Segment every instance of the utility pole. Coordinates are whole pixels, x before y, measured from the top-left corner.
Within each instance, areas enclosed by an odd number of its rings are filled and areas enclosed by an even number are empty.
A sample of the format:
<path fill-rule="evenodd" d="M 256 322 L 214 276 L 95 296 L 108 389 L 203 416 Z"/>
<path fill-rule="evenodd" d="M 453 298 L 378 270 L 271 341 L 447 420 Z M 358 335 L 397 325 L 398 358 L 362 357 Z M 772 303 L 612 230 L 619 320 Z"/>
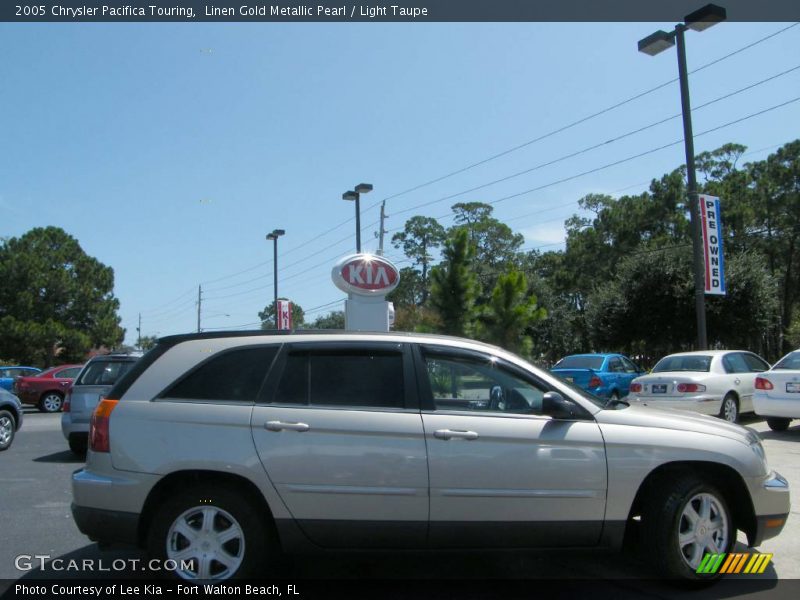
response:
<path fill-rule="evenodd" d="M 202 289 L 200 284 L 198 287 L 197 314 L 197 332 L 200 333 L 201 331 L 201 315 L 202 293 Z"/>
<path fill-rule="evenodd" d="M 136 331 L 137 329 L 137 349 L 141 351 L 141 313 L 138 313 L 138 325 Z"/>
<path fill-rule="evenodd" d="M 384 253 L 384 247 L 383 249 L 384 241 L 384 235 L 386 232 L 384 225 L 385 219 L 388 215 L 385 215 L 385 200 L 381 203 L 380 221 L 379 242 L 379 246 L 377 254 L 382 257 Z"/>

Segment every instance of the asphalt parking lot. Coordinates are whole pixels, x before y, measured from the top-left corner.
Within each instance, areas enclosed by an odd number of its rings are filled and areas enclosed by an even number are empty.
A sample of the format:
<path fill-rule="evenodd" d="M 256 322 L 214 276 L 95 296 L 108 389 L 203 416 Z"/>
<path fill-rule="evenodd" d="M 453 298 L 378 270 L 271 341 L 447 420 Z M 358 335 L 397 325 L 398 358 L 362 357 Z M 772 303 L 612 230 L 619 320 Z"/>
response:
<path fill-rule="evenodd" d="M 0 579 L 83 578 L 141 577 L 150 575 L 134 571 L 82 573 L 52 570 L 51 559 L 101 560 L 108 565 L 117 558 L 145 558 L 139 550 L 123 547 L 101 550 L 78 531 L 70 514 L 70 476 L 83 462 L 70 453 L 60 431 L 60 415 L 27 410 L 24 425 L 10 449 L 0 455 Z M 654 573 L 634 555 L 582 551 L 553 553 L 504 552 L 500 553 L 426 553 L 356 554 L 298 557 L 287 564 L 287 576 L 299 579 L 436 579 L 467 580 L 584 579 L 597 580 L 598 585 L 619 588 L 621 598 L 641 583 L 651 596 Z M 749 597 L 772 597 L 777 580 L 800 579 L 800 519 L 795 495 L 792 513 L 785 529 L 779 537 L 765 542 L 757 551 L 775 554 L 764 575 L 747 576 L 760 581 L 758 589 L 745 595 Z M 761 433 L 771 467 L 787 478 L 794 490 L 800 489 L 800 421 L 786 432 L 772 432 L 761 419 L 745 418 L 744 423 Z M 31 568 L 17 569 L 15 564 L 19 555 L 44 555 L 50 558 L 32 560 Z M 731 595 L 742 595 L 742 587 L 736 588 L 733 576 L 715 587 L 713 597 L 723 597 L 723 585 L 733 585 Z M 681 595 L 668 586 L 658 587 L 657 598 Z M 740 544 L 736 551 L 747 552 L 746 547 Z"/>

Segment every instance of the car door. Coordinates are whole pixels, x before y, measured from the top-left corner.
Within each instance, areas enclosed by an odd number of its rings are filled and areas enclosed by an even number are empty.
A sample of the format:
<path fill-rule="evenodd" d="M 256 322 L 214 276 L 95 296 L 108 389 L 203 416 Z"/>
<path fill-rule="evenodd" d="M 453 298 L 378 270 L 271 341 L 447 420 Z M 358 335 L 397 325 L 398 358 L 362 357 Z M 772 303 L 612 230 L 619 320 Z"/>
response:
<path fill-rule="evenodd" d="M 586 419 L 558 420 L 542 414 L 543 395 L 549 387 L 531 374 L 488 354 L 430 345 L 415 349 L 420 377 L 421 402 L 430 474 L 430 544 L 435 547 L 482 547 L 591 546 L 598 543 L 603 523 L 607 485 L 605 446 L 598 426 L 589 414 Z"/>
<path fill-rule="evenodd" d="M 736 393 L 739 398 L 739 413 L 752 411 L 752 398 L 754 387 L 755 373 L 751 373 L 750 369 L 741 352 L 731 352 L 724 355 L 722 362 L 724 368 L 727 375 L 728 384 Z"/>
<path fill-rule="evenodd" d="M 267 386 L 263 401 L 253 411 L 252 432 L 261 462 L 287 508 L 306 536 L 322 547 L 424 547 L 428 521 L 428 470 L 424 435 L 409 350 L 405 344 L 379 342 L 357 343 L 328 342 L 286 344 Z"/>
<path fill-rule="evenodd" d="M 609 378 L 609 389 L 616 389 L 620 397 L 623 397 L 627 392 L 628 383 L 626 381 L 625 369 L 619 356 L 612 356 L 607 358 L 606 364 L 606 368 L 608 372 L 605 376 Z"/>

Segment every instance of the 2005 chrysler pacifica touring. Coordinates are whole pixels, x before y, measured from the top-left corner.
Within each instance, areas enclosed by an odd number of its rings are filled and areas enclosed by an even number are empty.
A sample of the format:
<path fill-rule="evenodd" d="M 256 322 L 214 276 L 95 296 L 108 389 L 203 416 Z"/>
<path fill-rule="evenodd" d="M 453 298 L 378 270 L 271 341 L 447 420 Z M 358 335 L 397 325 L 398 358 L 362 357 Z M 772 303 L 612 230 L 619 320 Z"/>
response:
<path fill-rule="evenodd" d="M 608 404 L 499 348 L 462 339 L 411 334 L 231 332 L 164 337 L 111 390 L 92 416 L 87 466 L 73 474 L 74 516 L 80 530 L 94 540 L 131 542 L 146 547 L 153 557 L 181 562 L 178 576 L 205 579 L 269 575 L 268 560 L 279 552 L 326 548 L 453 548 L 620 547 L 627 529 L 637 527 L 665 577 L 692 579 L 714 577 L 695 573 L 705 554 L 730 551 L 741 529 L 752 547 L 781 532 L 790 509 L 788 484 L 769 468 L 755 432 L 708 416 Z"/>

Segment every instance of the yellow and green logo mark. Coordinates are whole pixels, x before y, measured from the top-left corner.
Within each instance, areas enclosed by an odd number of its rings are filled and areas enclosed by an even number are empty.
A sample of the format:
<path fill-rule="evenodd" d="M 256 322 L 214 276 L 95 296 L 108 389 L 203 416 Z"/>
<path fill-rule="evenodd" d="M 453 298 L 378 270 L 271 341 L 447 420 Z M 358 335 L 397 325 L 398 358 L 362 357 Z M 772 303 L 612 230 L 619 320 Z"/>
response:
<path fill-rule="evenodd" d="M 722 553 L 720 554 L 706 554 L 697 569 L 696 573 L 701 574 L 734 574 L 745 573 L 760 574 L 764 572 L 774 555 L 770 553 L 765 554 L 757 553 Z"/>

